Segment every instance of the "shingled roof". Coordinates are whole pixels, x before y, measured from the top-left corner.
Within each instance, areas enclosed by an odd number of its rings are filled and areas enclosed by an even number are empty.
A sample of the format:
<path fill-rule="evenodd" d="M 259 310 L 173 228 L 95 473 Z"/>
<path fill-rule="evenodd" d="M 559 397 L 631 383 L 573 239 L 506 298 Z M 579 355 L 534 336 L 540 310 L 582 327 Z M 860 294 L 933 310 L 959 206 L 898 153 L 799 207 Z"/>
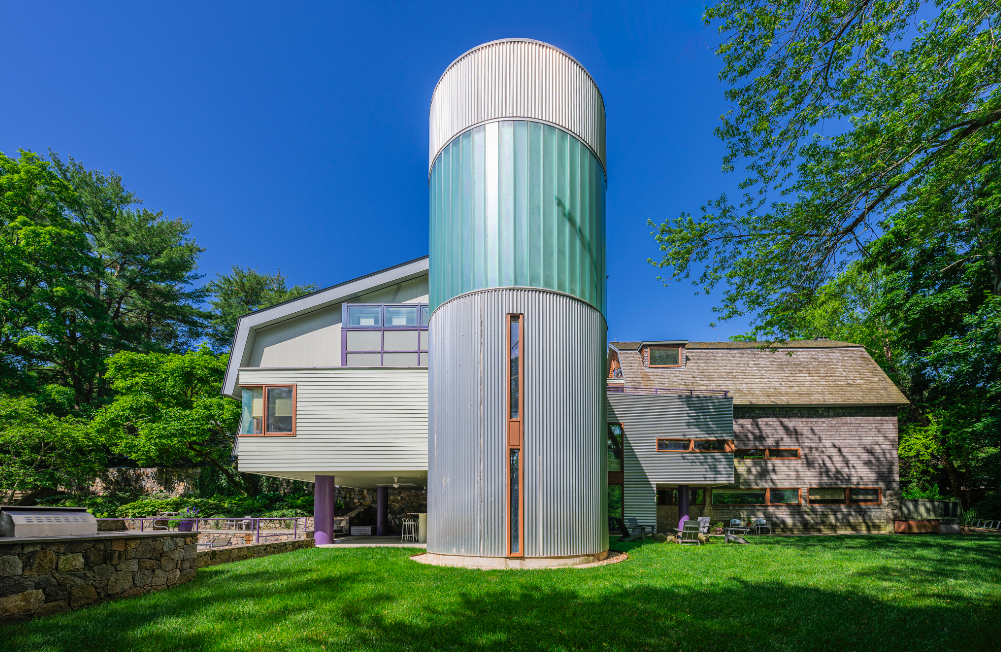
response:
<path fill-rule="evenodd" d="M 653 387 L 704 390 L 729 390 L 736 405 L 806 405 L 817 406 L 876 405 L 889 406 L 906 404 L 907 400 L 861 345 L 827 340 L 811 340 L 771 344 L 760 342 L 689 342 L 684 345 L 684 366 L 676 368 L 649 368 L 644 363 L 644 351 L 654 342 L 614 342 L 610 344 L 617 351 L 624 385 L 628 387 Z"/>

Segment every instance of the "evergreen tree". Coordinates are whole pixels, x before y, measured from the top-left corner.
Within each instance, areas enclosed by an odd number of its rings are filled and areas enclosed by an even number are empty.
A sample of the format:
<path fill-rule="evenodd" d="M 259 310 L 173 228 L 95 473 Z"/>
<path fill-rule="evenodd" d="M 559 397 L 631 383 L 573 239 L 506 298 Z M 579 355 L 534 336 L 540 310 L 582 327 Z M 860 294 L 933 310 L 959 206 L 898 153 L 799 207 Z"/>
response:
<path fill-rule="evenodd" d="M 287 288 L 286 277 L 279 271 L 275 275 L 263 274 L 254 269 L 244 269 L 234 265 L 231 274 L 218 274 L 216 279 L 210 282 L 207 287 L 212 296 L 210 303 L 214 309 L 214 315 L 210 323 L 209 334 L 210 341 L 216 350 L 226 350 L 231 346 L 239 317 L 316 291 L 318 287 L 313 284 L 295 285 Z"/>

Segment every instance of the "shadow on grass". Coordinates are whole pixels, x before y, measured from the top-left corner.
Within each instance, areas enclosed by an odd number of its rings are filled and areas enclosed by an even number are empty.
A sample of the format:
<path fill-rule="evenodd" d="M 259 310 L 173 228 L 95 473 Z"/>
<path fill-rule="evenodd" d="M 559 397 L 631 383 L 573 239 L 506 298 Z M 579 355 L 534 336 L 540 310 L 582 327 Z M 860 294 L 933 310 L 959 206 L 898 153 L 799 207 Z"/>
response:
<path fill-rule="evenodd" d="M 977 599 L 958 593 L 946 597 L 891 595 L 916 588 L 908 582 L 885 577 L 859 579 L 865 586 L 850 586 L 839 577 L 818 576 L 817 585 L 794 584 L 777 577 L 740 578 L 742 568 L 731 564 L 752 554 L 748 547 L 657 550 L 654 544 L 629 544 L 631 561 L 587 570 L 521 571 L 479 571 L 414 565 L 400 549 L 356 551 L 304 551 L 218 567 L 185 586 L 134 600 L 118 602 L 0 630 L 0 650 L 75 650 L 524 650 L 890 650 L 997 650 L 996 620 L 999 610 L 997 550 L 965 549 L 968 572 L 989 568 L 993 592 Z M 887 568 L 905 571 L 914 545 L 906 540 L 891 544 L 844 543 L 887 553 Z M 682 565 L 686 573 L 664 574 L 661 569 Z M 786 547 L 782 544 L 755 551 L 759 556 Z M 815 545 L 807 540 L 792 547 L 806 549 Z"/>

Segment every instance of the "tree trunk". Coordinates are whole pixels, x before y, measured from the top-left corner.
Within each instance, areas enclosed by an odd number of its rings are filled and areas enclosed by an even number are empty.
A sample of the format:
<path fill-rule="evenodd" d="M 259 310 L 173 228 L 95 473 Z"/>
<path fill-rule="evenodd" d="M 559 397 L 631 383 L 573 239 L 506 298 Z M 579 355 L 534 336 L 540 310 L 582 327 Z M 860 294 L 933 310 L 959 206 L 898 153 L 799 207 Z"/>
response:
<path fill-rule="evenodd" d="M 970 508 L 970 498 L 968 489 L 964 489 L 960 475 L 949 453 L 943 450 L 942 456 L 947 475 L 950 483 L 953 495 L 959 497 L 964 509 Z"/>

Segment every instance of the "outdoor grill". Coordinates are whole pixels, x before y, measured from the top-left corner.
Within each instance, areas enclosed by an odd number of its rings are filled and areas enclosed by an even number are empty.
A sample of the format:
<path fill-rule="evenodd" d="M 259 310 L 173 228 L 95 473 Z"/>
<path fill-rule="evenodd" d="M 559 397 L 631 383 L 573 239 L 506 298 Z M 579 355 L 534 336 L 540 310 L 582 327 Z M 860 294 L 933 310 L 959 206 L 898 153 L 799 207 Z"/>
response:
<path fill-rule="evenodd" d="M 0 506 L 0 537 L 40 537 L 78 535 L 94 535 L 98 531 L 96 518 L 83 507 L 40 507 L 18 506 Z"/>

